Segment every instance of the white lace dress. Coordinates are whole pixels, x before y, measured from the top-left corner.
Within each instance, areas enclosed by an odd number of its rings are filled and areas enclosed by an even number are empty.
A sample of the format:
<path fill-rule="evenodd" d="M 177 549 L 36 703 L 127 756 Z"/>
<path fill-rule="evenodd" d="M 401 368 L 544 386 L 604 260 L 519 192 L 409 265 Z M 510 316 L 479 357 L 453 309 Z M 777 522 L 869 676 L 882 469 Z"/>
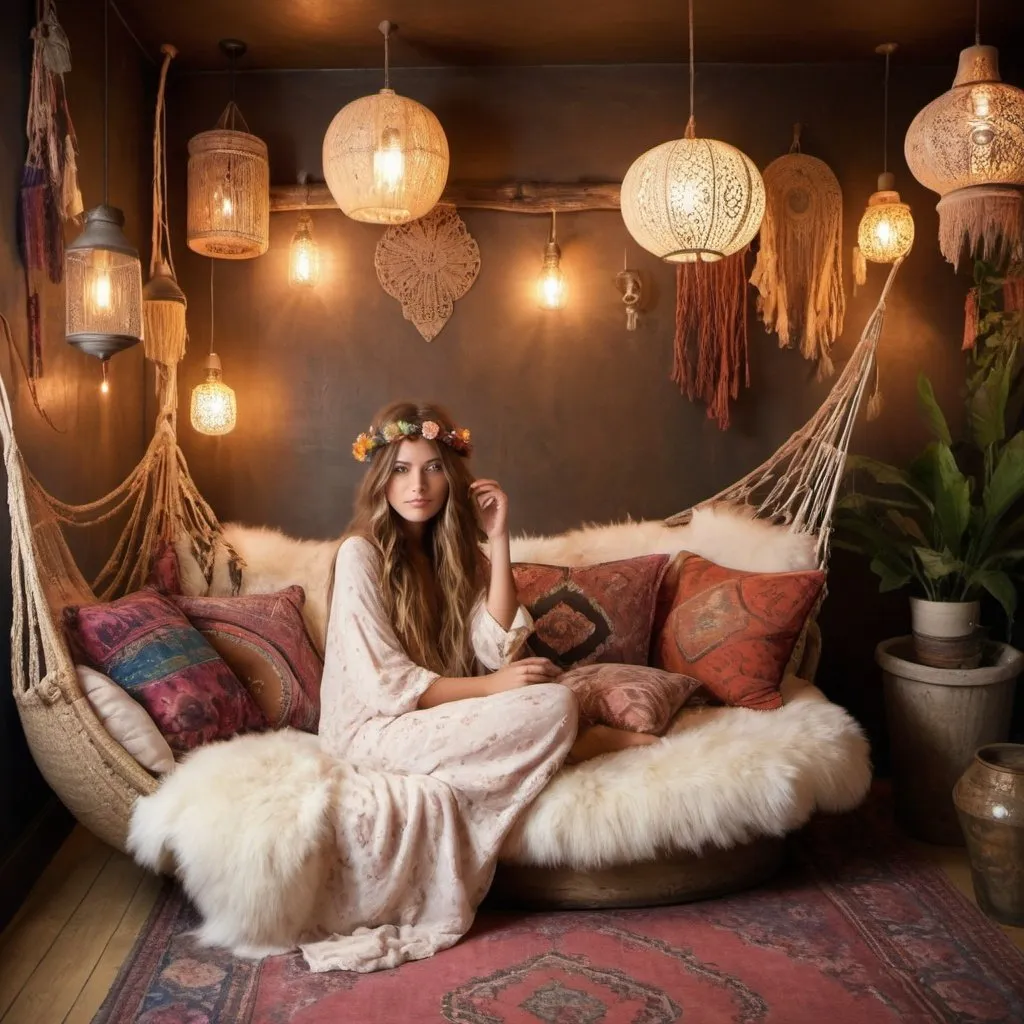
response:
<path fill-rule="evenodd" d="M 576 699 L 560 684 L 543 684 L 418 710 L 418 700 L 439 675 L 411 662 L 397 640 L 381 602 L 379 555 L 367 540 L 349 537 L 338 550 L 321 691 L 320 741 L 324 751 L 356 768 L 344 786 L 359 803 L 359 822 L 337 817 L 338 864 L 330 874 L 323 926 L 333 938 L 303 945 L 307 961 L 316 970 L 340 968 L 366 971 L 426 956 L 453 943 L 467 929 L 491 881 L 499 849 L 509 829 L 562 764 L 577 733 Z M 472 613 L 471 640 L 478 661 L 487 670 L 499 669 L 533 625 L 522 608 L 507 632 L 489 614 L 482 599 Z"/>

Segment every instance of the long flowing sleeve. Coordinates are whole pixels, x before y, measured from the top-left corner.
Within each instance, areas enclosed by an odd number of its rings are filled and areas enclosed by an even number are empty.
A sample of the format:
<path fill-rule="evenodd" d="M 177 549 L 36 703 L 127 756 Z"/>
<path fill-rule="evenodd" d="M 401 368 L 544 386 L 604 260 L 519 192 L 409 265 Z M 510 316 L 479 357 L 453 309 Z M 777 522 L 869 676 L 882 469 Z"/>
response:
<path fill-rule="evenodd" d="M 471 641 L 475 656 L 482 666 L 490 671 L 494 671 L 514 660 L 522 650 L 525 642 L 533 630 L 533 620 L 525 608 L 521 605 L 507 631 L 492 616 L 486 606 L 486 599 L 483 595 L 473 608 L 470 629 Z"/>

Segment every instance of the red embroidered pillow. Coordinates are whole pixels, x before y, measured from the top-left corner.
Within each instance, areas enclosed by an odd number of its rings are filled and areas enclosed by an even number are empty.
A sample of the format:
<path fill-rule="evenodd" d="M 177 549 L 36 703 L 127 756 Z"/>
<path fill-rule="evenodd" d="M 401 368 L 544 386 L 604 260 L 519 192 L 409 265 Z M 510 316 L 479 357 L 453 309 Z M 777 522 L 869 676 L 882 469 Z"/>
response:
<path fill-rule="evenodd" d="M 663 626 L 655 635 L 653 661 L 657 667 L 695 677 L 716 698 L 727 704 L 772 710 L 781 706 L 780 684 L 794 646 L 824 584 L 824 573 L 817 571 L 778 573 L 752 573 L 724 568 L 695 555 L 682 556 L 674 597 Z"/>
<path fill-rule="evenodd" d="M 213 648 L 168 598 L 152 589 L 144 589 L 110 603 L 66 608 L 63 616 L 70 643 L 90 665 L 112 679 L 145 707 L 176 755 L 204 744 L 268 725 L 259 707 Z"/>
<path fill-rule="evenodd" d="M 307 634 L 302 615 L 305 598 L 302 587 L 294 585 L 277 593 L 224 597 L 174 597 L 174 602 L 221 656 L 246 688 L 273 728 L 289 726 L 309 732 L 316 732 L 320 714 L 320 689 L 323 665 Z"/>
<path fill-rule="evenodd" d="M 665 730 L 676 713 L 701 683 L 691 677 L 647 666 L 614 664 L 592 664 L 568 669 L 557 681 L 572 689 L 578 700 L 581 718 L 588 723 L 598 723 L 629 731 L 659 734 Z"/>
<path fill-rule="evenodd" d="M 647 665 L 650 647 L 652 623 L 659 584 L 668 562 L 666 555 L 651 555 L 575 568 L 528 563 L 515 564 L 513 569 L 518 597 L 534 619 L 535 630 L 527 644 L 534 656 L 546 657 L 564 669 L 596 662 Z"/>

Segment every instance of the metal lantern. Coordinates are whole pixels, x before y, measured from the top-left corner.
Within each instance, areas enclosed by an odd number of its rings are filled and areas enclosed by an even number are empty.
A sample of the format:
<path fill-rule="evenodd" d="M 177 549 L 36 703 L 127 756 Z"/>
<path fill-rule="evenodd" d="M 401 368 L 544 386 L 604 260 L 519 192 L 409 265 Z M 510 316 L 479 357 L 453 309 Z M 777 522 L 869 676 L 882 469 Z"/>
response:
<path fill-rule="evenodd" d="M 223 382 L 220 357 L 211 351 L 205 363 L 206 377 L 204 382 L 194 387 L 191 394 L 190 411 L 191 424 L 196 431 L 206 435 L 217 436 L 229 433 L 236 427 L 237 411 L 234 391 Z"/>
<path fill-rule="evenodd" d="M 992 46 L 975 45 L 962 50 L 952 89 L 928 104 L 912 121 L 905 138 L 905 158 L 912 173 L 923 186 L 939 194 L 939 246 L 944 257 L 956 267 L 965 241 L 971 253 L 980 245 L 984 258 L 1024 252 L 1024 91 L 1001 81 L 998 66 L 998 51 Z"/>
<path fill-rule="evenodd" d="M 143 335 L 142 283 L 139 256 L 121 232 L 125 217 L 118 208 L 103 204 L 85 212 L 85 229 L 65 250 L 64 272 L 65 276 L 66 342 L 104 361 L 112 355 L 138 343 Z"/>
<path fill-rule="evenodd" d="M 385 37 L 385 88 L 375 95 L 362 97 L 346 105 L 335 115 L 324 137 L 322 154 L 325 181 L 340 209 L 350 218 L 370 223 L 399 224 L 418 219 L 430 211 L 442 195 L 448 176 L 449 154 L 446 136 L 436 116 L 420 103 L 395 93 L 388 85 L 388 39 L 393 26 L 383 21 L 379 27 Z"/>
<path fill-rule="evenodd" d="M 914 239 L 914 223 L 909 206 L 901 202 L 899 193 L 893 189 L 894 179 L 892 173 L 883 173 L 878 179 L 878 190 L 870 196 L 858 229 L 858 246 L 864 258 L 872 262 L 889 264 L 910 252 Z"/>

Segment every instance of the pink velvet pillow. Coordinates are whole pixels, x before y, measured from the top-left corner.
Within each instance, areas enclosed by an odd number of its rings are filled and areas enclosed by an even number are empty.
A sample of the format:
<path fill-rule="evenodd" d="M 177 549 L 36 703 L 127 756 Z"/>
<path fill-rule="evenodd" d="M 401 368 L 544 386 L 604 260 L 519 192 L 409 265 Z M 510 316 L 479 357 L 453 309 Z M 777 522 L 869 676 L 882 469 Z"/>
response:
<path fill-rule="evenodd" d="M 669 562 L 666 555 L 650 555 L 581 567 L 566 567 L 527 563 L 514 564 L 513 569 L 518 598 L 534 618 L 535 630 L 527 642 L 533 656 L 546 657 L 563 669 L 596 662 L 647 665 L 655 606 L 661 578 Z"/>
<path fill-rule="evenodd" d="M 567 670 L 558 681 L 572 689 L 578 700 L 581 718 L 590 723 L 598 723 L 629 731 L 658 734 L 665 730 L 678 710 L 700 685 L 696 678 L 646 666 L 615 664 L 592 664 Z"/>
<path fill-rule="evenodd" d="M 320 712 L 320 689 L 323 665 L 307 634 L 302 615 L 305 596 L 302 587 L 294 585 L 276 593 L 221 597 L 176 597 L 172 599 L 230 667 L 249 692 L 273 728 L 288 726 L 316 733 Z"/>

